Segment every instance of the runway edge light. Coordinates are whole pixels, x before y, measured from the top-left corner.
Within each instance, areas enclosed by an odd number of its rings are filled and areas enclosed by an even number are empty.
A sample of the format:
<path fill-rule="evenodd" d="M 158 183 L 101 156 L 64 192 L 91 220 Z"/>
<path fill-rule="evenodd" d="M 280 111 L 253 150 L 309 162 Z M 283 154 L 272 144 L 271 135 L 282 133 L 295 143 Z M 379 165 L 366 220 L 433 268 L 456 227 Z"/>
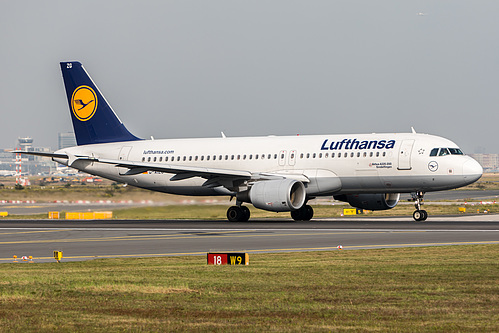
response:
<path fill-rule="evenodd" d="M 210 265 L 249 265 L 249 257 L 248 253 L 207 253 L 207 264 Z"/>

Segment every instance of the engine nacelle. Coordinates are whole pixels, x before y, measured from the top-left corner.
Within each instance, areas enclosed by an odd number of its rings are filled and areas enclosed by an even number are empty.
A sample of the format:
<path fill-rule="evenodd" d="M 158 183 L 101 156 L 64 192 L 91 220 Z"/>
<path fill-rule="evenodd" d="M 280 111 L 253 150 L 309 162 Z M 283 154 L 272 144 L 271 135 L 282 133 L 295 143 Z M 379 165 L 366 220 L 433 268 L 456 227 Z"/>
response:
<path fill-rule="evenodd" d="M 280 180 L 268 180 L 256 182 L 247 193 L 237 196 L 242 201 L 249 201 L 257 208 L 269 211 L 280 212 L 297 210 L 302 207 L 305 202 L 306 196 L 306 190 L 304 184 L 299 181 L 290 179 L 284 179 Z M 244 200 L 243 196 L 247 196 L 248 200 Z"/>
<path fill-rule="evenodd" d="M 378 194 L 352 194 L 333 196 L 337 200 L 348 202 L 352 207 L 369 210 L 386 210 L 391 209 L 395 207 L 399 201 L 400 197 L 400 193 L 387 193 L 385 194 L 382 193 Z"/>

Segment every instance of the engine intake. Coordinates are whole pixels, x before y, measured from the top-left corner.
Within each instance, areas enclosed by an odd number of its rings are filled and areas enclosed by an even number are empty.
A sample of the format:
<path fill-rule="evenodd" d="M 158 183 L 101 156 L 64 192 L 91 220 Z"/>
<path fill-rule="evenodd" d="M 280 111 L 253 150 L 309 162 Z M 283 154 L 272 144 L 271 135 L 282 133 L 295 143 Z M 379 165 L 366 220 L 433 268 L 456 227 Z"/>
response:
<path fill-rule="evenodd" d="M 290 179 L 285 179 L 281 180 L 268 180 L 256 182 L 250 189 L 249 192 L 238 194 L 238 200 L 251 202 L 255 207 L 264 210 L 277 212 L 292 211 L 299 209 L 304 205 L 306 197 L 306 190 L 304 184 L 298 181 Z"/>
<path fill-rule="evenodd" d="M 382 193 L 378 194 L 354 194 L 340 195 L 334 196 L 335 199 L 341 201 L 348 202 L 352 207 L 369 210 L 386 210 L 394 208 L 398 204 L 400 197 L 400 193 Z"/>

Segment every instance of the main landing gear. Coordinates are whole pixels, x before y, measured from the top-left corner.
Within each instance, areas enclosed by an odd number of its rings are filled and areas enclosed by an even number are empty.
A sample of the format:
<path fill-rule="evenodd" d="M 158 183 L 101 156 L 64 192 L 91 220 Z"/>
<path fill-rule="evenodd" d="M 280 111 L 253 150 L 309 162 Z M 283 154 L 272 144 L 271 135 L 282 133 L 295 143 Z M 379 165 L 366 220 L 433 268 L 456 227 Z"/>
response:
<path fill-rule="evenodd" d="M 296 221 L 308 221 L 312 219 L 314 213 L 313 208 L 309 205 L 303 205 L 300 209 L 293 211 L 291 211 L 291 217 Z"/>
<path fill-rule="evenodd" d="M 236 206 L 231 206 L 227 211 L 227 217 L 230 222 L 246 222 L 249 220 L 250 216 L 250 211 L 248 207 L 240 205 Z"/>
<path fill-rule="evenodd" d="M 424 192 L 414 192 L 416 193 L 411 193 L 411 195 L 415 203 L 415 206 L 416 210 L 413 214 L 413 217 L 415 221 L 424 221 L 428 218 L 428 214 L 425 210 L 421 210 L 421 206 L 425 203 L 423 203 Z"/>
<path fill-rule="evenodd" d="M 232 206 L 227 210 L 227 219 L 231 222 L 247 222 L 250 217 L 250 210 L 245 206 L 240 205 Z M 299 209 L 291 212 L 291 217 L 296 221 L 308 221 L 312 219 L 314 213 L 313 208 L 309 205 L 304 205 Z"/>

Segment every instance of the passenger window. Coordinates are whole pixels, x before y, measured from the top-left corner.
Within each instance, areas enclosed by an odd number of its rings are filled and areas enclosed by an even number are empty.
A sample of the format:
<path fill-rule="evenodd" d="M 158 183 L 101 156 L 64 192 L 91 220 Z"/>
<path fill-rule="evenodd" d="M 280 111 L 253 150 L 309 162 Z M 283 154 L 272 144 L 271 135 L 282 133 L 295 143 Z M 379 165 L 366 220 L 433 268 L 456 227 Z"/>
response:
<path fill-rule="evenodd" d="M 199 160 L 198 159 L 198 156 L 195 156 L 195 161 Z"/>
<path fill-rule="evenodd" d="M 148 157 L 148 162 L 152 161 L 151 160 L 151 157 Z"/>
<path fill-rule="evenodd" d="M 341 158 L 341 153 L 338 153 L 338 158 Z"/>
<path fill-rule="evenodd" d="M 259 155 L 257 154 L 255 154 L 255 159 L 258 159 L 259 157 Z"/>
<path fill-rule="evenodd" d="M 206 160 L 209 161 L 210 159 L 210 155 L 207 155 Z"/>
<path fill-rule="evenodd" d="M 200 159 L 201 159 L 202 162 L 204 159 L 204 155 L 202 155 Z"/>
<path fill-rule="evenodd" d="M 379 157 L 379 152 L 376 152 L 376 157 Z"/>
<path fill-rule="evenodd" d="M 234 157 L 236 156 L 232 155 L 231 156 L 231 160 L 234 160 Z"/>
<path fill-rule="evenodd" d="M 438 155 L 438 151 L 439 149 L 437 148 L 435 148 L 431 150 L 430 155 L 431 156 L 436 156 Z"/>
<path fill-rule="evenodd" d="M 265 159 L 265 155 L 263 153 L 261 157 L 262 160 Z"/>
<path fill-rule="evenodd" d="M 145 157 L 143 157 L 142 160 L 142 162 L 145 162 Z"/>
<path fill-rule="evenodd" d="M 168 162 L 169 158 L 170 157 L 165 157 L 165 162 Z"/>
<path fill-rule="evenodd" d="M 373 152 L 370 152 L 370 157 L 373 157 Z"/>
<path fill-rule="evenodd" d="M 316 153 L 313 153 L 312 158 L 316 158 Z"/>
<path fill-rule="evenodd" d="M 246 155 L 243 155 L 243 160 L 247 159 L 246 158 Z"/>
<path fill-rule="evenodd" d="M 237 155 L 237 160 L 240 160 L 240 155 Z"/>
<path fill-rule="evenodd" d="M 363 157 L 367 157 L 367 152 L 364 152 L 363 155 Z"/>
<path fill-rule="evenodd" d="M 354 157 L 354 153 L 352 151 L 351 155 L 352 159 Z"/>
<path fill-rule="evenodd" d="M 294 153 L 292 153 L 290 157 L 292 158 L 290 159 L 294 159 Z"/>
<path fill-rule="evenodd" d="M 228 160 L 228 155 L 225 155 L 225 160 Z"/>
<path fill-rule="evenodd" d="M 274 154 L 274 159 L 277 159 L 277 154 Z"/>
<path fill-rule="evenodd" d="M 250 154 L 249 157 L 250 161 L 252 158 L 252 154 Z"/>
<path fill-rule="evenodd" d="M 335 157 L 335 153 L 332 153 L 331 156 L 333 159 Z"/>
<path fill-rule="evenodd" d="M 307 153 L 306 157 L 307 159 L 310 158 L 310 153 Z"/>
<path fill-rule="evenodd" d="M 183 156 L 183 161 L 186 161 L 186 156 Z"/>
<path fill-rule="evenodd" d="M 440 151 L 439 156 L 444 156 L 449 155 L 449 152 L 447 148 L 441 148 Z"/>
<path fill-rule="evenodd" d="M 177 161 L 180 161 L 181 157 L 179 155 L 177 158 Z"/>
<path fill-rule="evenodd" d="M 328 158 L 328 153 L 325 153 L 325 156 L 323 157 Z"/>
<path fill-rule="evenodd" d="M 322 153 L 319 153 L 319 156 L 317 157 L 322 158 Z"/>
<path fill-rule="evenodd" d="M 359 151 L 357 154 L 357 157 L 361 157 L 359 156 L 361 155 Z"/>
<path fill-rule="evenodd" d="M 160 155 L 159 160 L 159 162 L 162 162 L 162 157 Z"/>
<path fill-rule="evenodd" d="M 192 156 L 189 156 L 189 161 L 192 161 Z"/>
<path fill-rule="evenodd" d="M 383 152 L 382 156 L 385 157 L 386 156 L 386 152 Z"/>

